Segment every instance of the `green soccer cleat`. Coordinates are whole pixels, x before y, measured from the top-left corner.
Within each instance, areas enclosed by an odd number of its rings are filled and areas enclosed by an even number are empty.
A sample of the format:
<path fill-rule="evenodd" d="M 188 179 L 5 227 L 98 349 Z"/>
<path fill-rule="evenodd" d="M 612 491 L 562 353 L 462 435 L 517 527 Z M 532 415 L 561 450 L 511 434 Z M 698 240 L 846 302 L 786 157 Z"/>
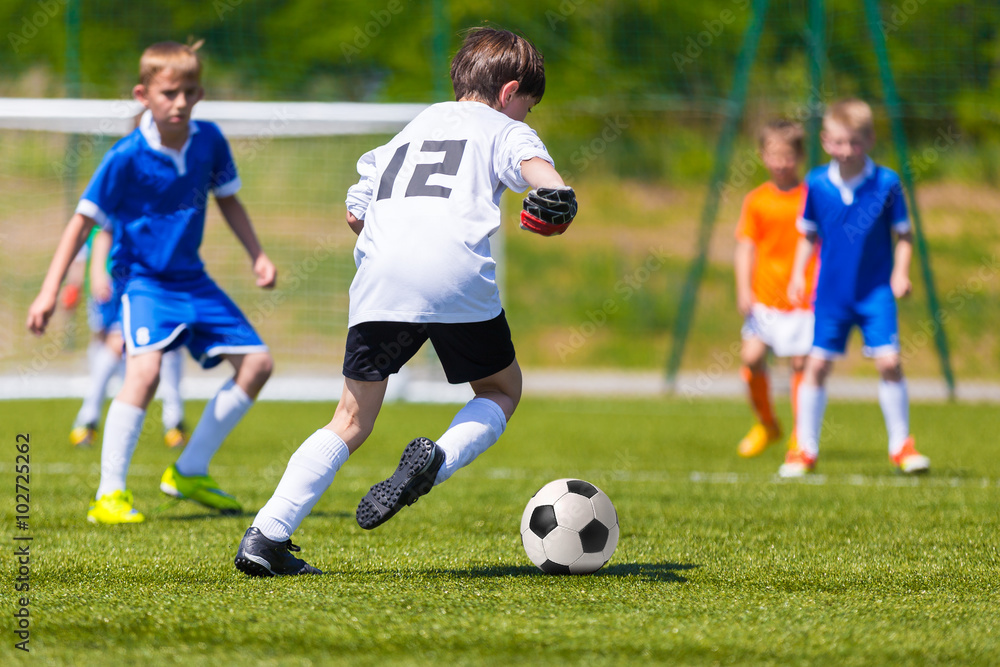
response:
<path fill-rule="evenodd" d="M 188 476 L 182 475 L 173 464 L 165 471 L 161 479 L 160 488 L 163 493 L 176 498 L 191 500 L 209 508 L 217 510 L 225 514 L 237 514 L 242 512 L 242 508 L 238 501 L 231 495 L 222 491 L 212 477 L 208 475 L 198 475 Z"/>
<path fill-rule="evenodd" d="M 87 520 L 92 523 L 109 525 L 139 523 L 144 522 L 144 516 L 133 508 L 133 497 L 130 491 L 117 490 L 109 494 L 102 495 L 99 499 L 92 500 L 87 515 Z"/>

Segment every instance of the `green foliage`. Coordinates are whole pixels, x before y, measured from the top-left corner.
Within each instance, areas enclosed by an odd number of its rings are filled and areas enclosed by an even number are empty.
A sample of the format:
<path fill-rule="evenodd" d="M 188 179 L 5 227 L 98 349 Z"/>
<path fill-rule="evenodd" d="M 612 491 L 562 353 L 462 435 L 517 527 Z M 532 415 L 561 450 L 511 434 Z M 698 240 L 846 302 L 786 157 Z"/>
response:
<path fill-rule="evenodd" d="M 914 405 L 914 432 L 935 467 L 927 477 L 907 480 L 892 473 L 885 456 L 884 429 L 875 403 L 831 403 L 819 474 L 808 483 L 780 482 L 773 477 L 783 453 L 776 447 L 755 460 L 738 459 L 734 447 L 751 420 L 743 402 L 652 400 L 552 400 L 526 397 L 501 441 L 478 460 L 376 531 L 361 531 L 354 522 L 354 506 L 370 484 L 392 471 L 402 445 L 416 434 L 436 435 L 446 427 L 457 406 L 388 404 L 370 441 L 351 458 L 294 537 L 305 558 L 327 572 L 323 577 L 252 580 L 236 572 L 232 560 L 241 535 L 270 496 L 293 450 L 330 416 L 328 404 L 266 403 L 256 404 L 215 458 L 212 475 L 250 509 L 244 517 L 217 517 L 189 503 L 159 508 L 158 477 L 177 455 L 163 447 L 154 416 L 140 442 L 128 480 L 147 523 L 123 527 L 91 526 L 84 517 L 99 471 L 100 449 L 73 450 L 64 440 L 77 405 L 74 401 L 12 401 L 0 406 L 7 441 L 17 432 L 31 433 L 31 660 L 39 664 L 260 664 L 686 664 L 993 664 L 1000 649 L 994 618 L 1000 599 L 1000 559 L 996 505 L 1000 460 L 982 453 L 995 428 L 995 406 Z M 622 530 L 618 549 L 608 566 L 590 577 L 543 576 L 526 559 L 518 538 L 519 518 L 530 495 L 547 481 L 566 476 L 585 478 L 605 490 L 616 505 Z M 15 557 L 0 560 L 3 580 L 14 582 Z M 12 634 L 0 650 L 5 665 L 16 660 Z M 13 502 L 6 502 L 0 517 L 13 527 Z"/>

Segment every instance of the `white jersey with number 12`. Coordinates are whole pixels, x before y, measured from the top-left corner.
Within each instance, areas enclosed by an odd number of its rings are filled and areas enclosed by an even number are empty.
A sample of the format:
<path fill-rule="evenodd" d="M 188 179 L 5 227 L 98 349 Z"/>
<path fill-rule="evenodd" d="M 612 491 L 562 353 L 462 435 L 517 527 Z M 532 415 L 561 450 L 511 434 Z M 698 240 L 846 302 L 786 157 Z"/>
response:
<path fill-rule="evenodd" d="M 495 278 L 496 263 L 491 254 L 490 238 L 499 228 L 501 221 L 499 202 L 505 188 L 521 192 L 529 187 L 521 175 L 520 162 L 536 157 L 553 161 L 533 129 L 479 102 L 447 102 L 429 106 L 388 143 L 363 155 L 357 165 L 360 181 L 348 190 L 347 209 L 365 223 L 354 250 L 357 272 L 350 289 L 349 326 L 372 321 L 459 323 L 487 321 L 501 314 L 501 304 Z"/>

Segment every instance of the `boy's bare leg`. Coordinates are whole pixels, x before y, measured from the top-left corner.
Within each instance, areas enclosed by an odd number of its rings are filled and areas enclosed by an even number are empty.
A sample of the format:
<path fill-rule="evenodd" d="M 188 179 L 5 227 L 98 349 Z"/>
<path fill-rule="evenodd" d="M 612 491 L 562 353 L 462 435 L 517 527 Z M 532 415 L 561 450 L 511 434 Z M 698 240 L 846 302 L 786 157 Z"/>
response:
<path fill-rule="evenodd" d="M 383 401 L 388 381 L 365 382 L 347 378 L 333 418 L 327 426 L 314 432 L 293 454 L 272 497 L 258 513 L 252 525 L 271 541 L 282 542 L 288 540 L 332 482 L 337 472 L 352 452 L 358 449 L 371 432 Z"/>

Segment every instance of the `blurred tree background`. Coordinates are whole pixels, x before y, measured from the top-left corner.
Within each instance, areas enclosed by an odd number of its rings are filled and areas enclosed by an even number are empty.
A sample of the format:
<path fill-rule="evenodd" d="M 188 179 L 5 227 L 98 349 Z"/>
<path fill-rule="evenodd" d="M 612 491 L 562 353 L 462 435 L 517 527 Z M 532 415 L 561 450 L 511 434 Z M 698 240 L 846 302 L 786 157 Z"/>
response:
<path fill-rule="evenodd" d="M 466 28 L 489 23 L 523 33 L 544 53 L 548 78 L 545 98 L 528 120 L 545 141 L 563 174 L 581 191 L 581 216 L 572 233 L 542 247 L 529 235 L 509 234 L 506 300 L 524 364 L 663 368 L 678 310 L 679 292 L 697 245 L 698 212 L 703 207 L 744 35 L 753 17 L 754 0 L 706 0 L 695 4 L 657 0 L 338 0 L 188 0 L 1 0 L 0 22 L 6 29 L 0 53 L 0 96 L 125 98 L 136 80 L 138 54 L 156 40 L 202 40 L 208 99 L 302 101 L 430 102 L 452 98 L 448 67 Z M 992 222 L 1000 212 L 1000 111 L 1000 3 L 966 0 L 881 0 L 881 27 L 899 94 L 913 172 L 937 275 L 958 377 L 1000 377 L 1000 290 L 995 281 L 1000 238 Z M 743 193 L 767 178 L 756 154 L 755 130 L 776 115 L 805 121 L 823 109 L 808 102 L 812 94 L 821 104 L 853 94 L 871 101 L 877 116 L 876 160 L 900 168 L 890 137 L 886 100 L 862 0 L 771 0 L 720 205 L 719 226 L 712 243 L 684 368 L 736 371 L 727 357 L 741 321 L 733 305 L 731 232 Z M 240 164 L 262 226 L 294 209 L 304 244 L 319 233 L 353 177 L 353 162 L 376 138 L 353 142 L 277 142 L 265 159 Z M 914 344 L 909 367 L 919 374 L 937 375 L 937 361 L 927 342 L 926 305 L 919 296 L 900 305 L 902 335 Z M 824 4 L 824 82 L 816 91 L 810 77 L 808 6 Z M 0 141 L 0 162 L 19 174 L 27 173 L 25 151 Z M 34 284 L 51 250 L 46 246 L 30 266 L 5 279 Z M 325 342 L 330 326 L 316 315 L 314 338 Z M 6 191 L 31 193 L 35 183 L 14 182 Z M 337 292 L 350 281 L 347 272 L 328 288 Z M 847 360 L 847 368 L 870 373 L 870 365 Z M 289 263 L 309 246 L 287 248 Z M 517 201 L 509 198 L 505 215 L 512 220 Z M 41 139 L 21 137 L 19 146 L 35 146 Z M 240 299 L 241 281 L 225 285 Z M 340 164 L 334 174 L 328 162 L 337 151 Z M 49 163 L 38 157 L 35 171 L 49 170 Z M 289 344 L 289 356 L 306 348 L 297 342 Z"/>

